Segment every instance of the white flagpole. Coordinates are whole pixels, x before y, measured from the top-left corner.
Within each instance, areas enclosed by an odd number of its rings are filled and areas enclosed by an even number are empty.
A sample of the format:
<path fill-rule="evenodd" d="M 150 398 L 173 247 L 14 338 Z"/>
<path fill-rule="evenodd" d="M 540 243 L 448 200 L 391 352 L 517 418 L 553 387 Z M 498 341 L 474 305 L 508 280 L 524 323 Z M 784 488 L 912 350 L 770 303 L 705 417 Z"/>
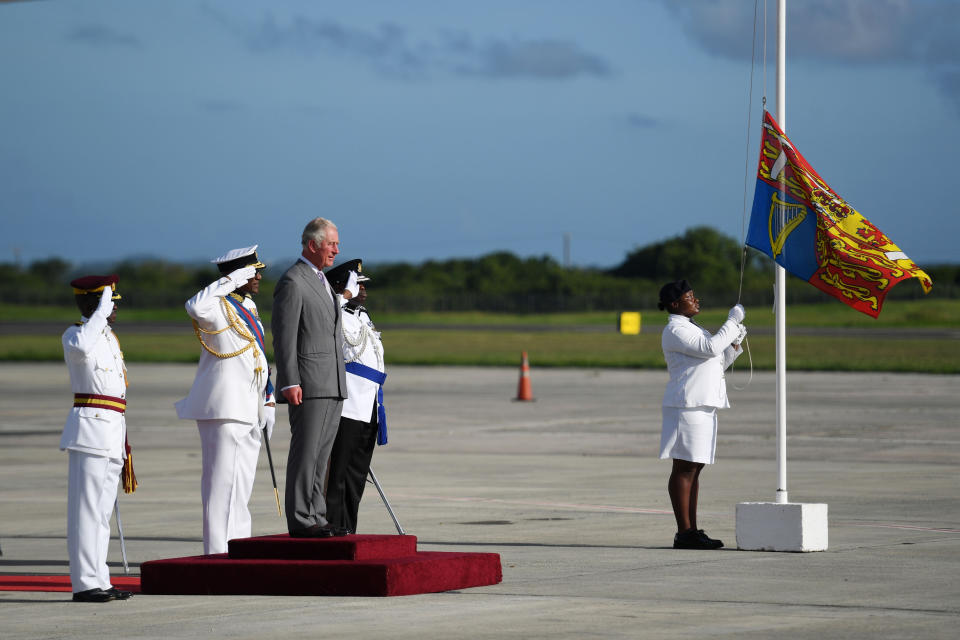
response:
<path fill-rule="evenodd" d="M 775 313 L 777 409 L 777 451 L 778 485 L 776 493 L 776 503 L 784 504 L 788 502 L 786 459 L 786 317 L 785 294 L 785 269 L 776 263 L 775 268 Z M 778 0 L 776 101 L 777 105 L 777 121 L 786 134 L 785 107 L 785 80 L 786 0 Z M 780 201 L 786 201 L 785 196 L 781 194 Z M 781 191 L 785 188 L 781 182 Z"/>
<path fill-rule="evenodd" d="M 775 502 L 739 502 L 736 509 L 736 532 L 738 548 L 745 550 L 787 551 L 797 552 L 824 551 L 828 548 L 828 505 L 824 503 L 792 503 L 788 502 L 786 467 L 786 329 L 785 271 L 778 263 L 775 267 L 775 279 L 777 419 L 777 449 L 778 483 Z M 778 0 L 777 29 L 777 78 L 776 83 L 777 105 L 777 120 L 785 133 L 785 68 L 786 0 Z M 780 183 L 780 201 L 787 201 L 784 193 L 785 185 Z"/>

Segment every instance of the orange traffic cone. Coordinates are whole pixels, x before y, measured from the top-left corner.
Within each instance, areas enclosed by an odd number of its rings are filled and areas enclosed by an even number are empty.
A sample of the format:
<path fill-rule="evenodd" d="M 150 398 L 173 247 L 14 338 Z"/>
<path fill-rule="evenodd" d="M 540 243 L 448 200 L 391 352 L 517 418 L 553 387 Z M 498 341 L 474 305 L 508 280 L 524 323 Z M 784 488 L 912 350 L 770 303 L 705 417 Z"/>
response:
<path fill-rule="evenodd" d="M 535 399 L 532 395 L 532 391 L 530 377 L 530 371 L 527 352 L 523 350 L 522 355 L 520 372 L 517 395 L 514 401 L 534 401 Z"/>

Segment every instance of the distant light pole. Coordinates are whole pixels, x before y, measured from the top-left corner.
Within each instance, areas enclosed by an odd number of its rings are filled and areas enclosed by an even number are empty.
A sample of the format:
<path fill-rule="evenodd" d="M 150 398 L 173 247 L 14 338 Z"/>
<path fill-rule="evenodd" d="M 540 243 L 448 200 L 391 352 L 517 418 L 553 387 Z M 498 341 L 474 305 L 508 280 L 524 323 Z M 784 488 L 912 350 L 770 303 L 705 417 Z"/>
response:
<path fill-rule="evenodd" d="M 563 234 L 563 266 L 566 268 L 570 268 L 571 264 L 570 253 L 570 233 L 567 232 Z"/>

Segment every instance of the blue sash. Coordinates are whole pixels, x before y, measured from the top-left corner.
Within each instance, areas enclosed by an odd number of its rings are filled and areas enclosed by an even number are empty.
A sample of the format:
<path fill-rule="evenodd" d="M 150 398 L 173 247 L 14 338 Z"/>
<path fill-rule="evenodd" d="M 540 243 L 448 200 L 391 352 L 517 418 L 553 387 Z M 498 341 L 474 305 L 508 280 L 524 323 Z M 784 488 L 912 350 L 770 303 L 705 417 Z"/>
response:
<path fill-rule="evenodd" d="M 383 402 L 383 391 L 382 386 L 386 379 L 387 374 L 357 362 L 350 362 L 345 364 L 345 368 L 346 372 L 374 382 L 378 385 L 377 401 L 378 401 L 378 422 L 377 445 L 384 445 L 388 443 L 387 432 L 387 427 L 385 415 L 385 408 Z"/>
<path fill-rule="evenodd" d="M 225 299 L 230 302 L 255 338 L 265 358 L 266 354 L 263 331 L 259 322 L 248 309 L 232 297 L 228 295 Z M 268 370 L 267 383 L 265 391 L 265 399 L 270 397 L 274 393 L 274 388 L 269 376 L 269 368 Z"/>

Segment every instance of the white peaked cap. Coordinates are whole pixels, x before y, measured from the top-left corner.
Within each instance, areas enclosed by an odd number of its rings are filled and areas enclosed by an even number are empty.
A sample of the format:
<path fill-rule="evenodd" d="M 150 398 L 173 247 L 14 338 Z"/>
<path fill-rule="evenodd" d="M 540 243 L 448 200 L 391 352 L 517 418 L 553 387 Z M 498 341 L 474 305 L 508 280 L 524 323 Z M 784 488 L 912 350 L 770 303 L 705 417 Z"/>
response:
<path fill-rule="evenodd" d="M 259 245 L 254 245 L 249 247 L 234 249 L 221 256 L 210 261 L 213 263 L 220 264 L 232 261 L 253 254 Z"/>

